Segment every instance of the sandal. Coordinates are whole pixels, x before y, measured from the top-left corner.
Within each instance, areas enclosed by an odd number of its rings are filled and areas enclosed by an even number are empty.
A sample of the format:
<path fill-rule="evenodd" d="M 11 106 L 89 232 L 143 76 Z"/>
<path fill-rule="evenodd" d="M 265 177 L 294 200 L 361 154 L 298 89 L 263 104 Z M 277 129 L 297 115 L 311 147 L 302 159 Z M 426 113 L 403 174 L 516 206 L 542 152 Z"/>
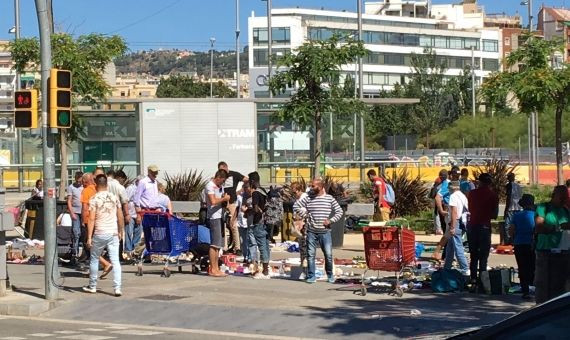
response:
<path fill-rule="evenodd" d="M 111 271 L 112 271 L 113 267 L 111 264 L 110 266 L 109 266 L 103 270 L 103 272 L 99 278 L 100 279 L 102 280 L 106 278 Z"/>

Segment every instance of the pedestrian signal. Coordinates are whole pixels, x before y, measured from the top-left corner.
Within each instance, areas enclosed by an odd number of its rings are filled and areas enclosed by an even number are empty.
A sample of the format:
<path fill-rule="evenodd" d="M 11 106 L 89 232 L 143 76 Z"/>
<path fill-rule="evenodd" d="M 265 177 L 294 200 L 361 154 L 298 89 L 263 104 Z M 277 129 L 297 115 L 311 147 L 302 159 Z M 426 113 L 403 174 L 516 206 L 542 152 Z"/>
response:
<path fill-rule="evenodd" d="M 15 91 L 14 102 L 15 111 L 14 114 L 14 126 L 17 128 L 31 128 L 33 129 L 38 128 L 37 90 L 34 89 L 30 90 Z"/>

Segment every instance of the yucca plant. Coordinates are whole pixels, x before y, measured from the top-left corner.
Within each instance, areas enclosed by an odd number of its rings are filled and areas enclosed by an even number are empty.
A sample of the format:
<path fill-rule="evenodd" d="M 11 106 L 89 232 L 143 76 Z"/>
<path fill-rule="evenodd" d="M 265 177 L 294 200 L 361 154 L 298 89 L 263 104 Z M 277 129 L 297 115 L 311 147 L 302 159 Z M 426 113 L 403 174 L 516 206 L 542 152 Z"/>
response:
<path fill-rule="evenodd" d="M 166 172 L 164 176 L 166 183 L 166 195 L 173 201 L 199 201 L 201 193 L 207 184 L 207 179 L 203 177 L 202 172 L 198 173 L 198 170 L 190 170 L 190 171 L 171 176 Z"/>
<path fill-rule="evenodd" d="M 280 190 L 282 200 L 285 202 L 294 202 L 296 199 L 295 194 L 294 194 L 292 189 L 290 183 L 285 183 L 287 184 L 284 184 L 281 191 Z M 304 178 L 300 177 L 298 181 L 301 185 L 302 186 L 302 190 L 305 191 L 307 186 L 307 184 Z"/>
<path fill-rule="evenodd" d="M 325 176 L 323 180 L 324 190 L 325 188 L 326 193 L 334 197 L 338 201 L 345 200 L 348 196 L 348 191 L 344 185 L 344 182 L 330 176 Z"/>
<path fill-rule="evenodd" d="M 502 160 L 494 158 L 485 165 L 481 166 L 477 166 L 476 170 L 473 171 L 473 175 L 475 180 L 479 177 L 480 174 L 485 173 L 490 174 L 493 180 L 492 185 L 493 190 L 497 193 L 501 202 L 504 202 L 506 199 L 506 186 L 508 182 L 507 177 L 510 173 L 514 173 L 518 167 L 518 163 L 511 164 L 508 160 Z"/>
<path fill-rule="evenodd" d="M 432 203 L 429 197 L 429 189 L 419 175 L 419 174 L 414 177 L 411 175 L 407 167 L 393 172 L 391 176 L 385 176 L 384 179 L 387 183 L 391 184 L 394 190 L 395 196 L 395 202 L 392 208 L 392 217 L 414 216 L 417 215 L 431 207 Z"/>

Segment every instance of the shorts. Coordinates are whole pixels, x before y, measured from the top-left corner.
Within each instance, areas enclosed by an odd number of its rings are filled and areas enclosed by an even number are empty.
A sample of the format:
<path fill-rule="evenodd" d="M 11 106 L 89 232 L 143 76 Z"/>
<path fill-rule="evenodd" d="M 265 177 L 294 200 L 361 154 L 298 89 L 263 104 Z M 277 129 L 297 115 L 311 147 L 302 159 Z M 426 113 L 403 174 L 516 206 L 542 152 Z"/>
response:
<path fill-rule="evenodd" d="M 209 221 L 210 237 L 210 246 L 219 249 L 223 247 L 222 228 L 222 219 L 210 219 Z"/>

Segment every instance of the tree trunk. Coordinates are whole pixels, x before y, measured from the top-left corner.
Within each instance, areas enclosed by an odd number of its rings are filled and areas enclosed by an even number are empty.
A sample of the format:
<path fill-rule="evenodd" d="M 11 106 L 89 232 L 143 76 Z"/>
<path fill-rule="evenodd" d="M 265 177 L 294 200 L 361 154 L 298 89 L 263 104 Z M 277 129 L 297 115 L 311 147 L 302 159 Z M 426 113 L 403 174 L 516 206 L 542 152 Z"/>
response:
<path fill-rule="evenodd" d="M 68 158 L 67 149 L 67 131 L 64 129 L 60 129 L 60 147 L 61 169 L 60 175 L 59 196 L 59 200 L 65 200 L 67 183 L 67 174 L 68 168 L 67 170 L 68 161 L 67 163 Z"/>
<path fill-rule="evenodd" d="M 426 148 L 429 149 L 430 149 L 430 134 L 428 131 L 426 134 Z"/>
<path fill-rule="evenodd" d="M 321 160 L 322 138 L 322 128 L 321 126 L 322 118 L 321 114 L 318 110 L 315 114 L 315 148 L 314 152 L 315 158 L 315 170 L 314 172 L 316 177 L 324 175 L 321 172 Z"/>
<path fill-rule="evenodd" d="M 555 132 L 556 154 L 557 178 L 557 185 L 564 185 L 563 163 L 562 146 L 562 115 L 564 107 L 564 100 L 562 97 L 559 101 L 556 107 L 555 124 Z"/>

